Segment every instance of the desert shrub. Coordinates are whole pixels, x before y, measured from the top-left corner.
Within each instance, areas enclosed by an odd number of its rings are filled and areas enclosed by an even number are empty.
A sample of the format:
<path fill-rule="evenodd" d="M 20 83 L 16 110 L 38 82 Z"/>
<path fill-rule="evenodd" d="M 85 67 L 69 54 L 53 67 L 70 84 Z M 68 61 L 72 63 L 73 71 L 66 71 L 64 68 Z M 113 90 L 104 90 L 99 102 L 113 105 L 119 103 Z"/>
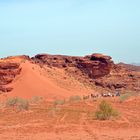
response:
<path fill-rule="evenodd" d="M 21 63 L 25 63 L 26 61 L 27 60 L 23 59 L 22 58 Z"/>
<path fill-rule="evenodd" d="M 63 105 L 65 102 L 65 100 L 55 100 L 54 103 L 54 105 Z"/>
<path fill-rule="evenodd" d="M 12 98 L 7 99 L 6 104 L 7 107 L 14 107 L 16 105 L 18 98 L 16 97 Z"/>
<path fill-rule="evenodd" d="M 28 110 L 29 108 L 29 104 L 28 100 L 16 97 L 12 98 L 9 98 L 6 102 L 6 107 L 12 107 L 17 110 L 20 111 L 24 110 Z"/>
<path fill-rule="evenodd" d="M 71 102 L 77 102 L 81 100 L 81 97 L 79 96 L 71 96 L 69 100 Z"/>
<path fill-rule="evenodd" d="M 18 103 L 17 101 L 18 108 L 20 111 L 23 110 L 28 110 L 29 108 L 29 104 L 28 100 L 22 99 L 23 98 L 18 98 Z"/>
<path fill-rule="evenodd" d="M 30 101 L 32 103 L 41 103 L 39 102 L 43 101 L 43 97 L 39 96 L 33 96 Z"/>
<path fill-rule="evenodd" d="M 96 111 L 95 115 L 96 119 L 101 120 L 108 120 L 112 117 L 118 116 L 118 112 L 112 108 L 112 106 L 108 103 L 106 101 L 102 101 L 99 106 L 99 110 L 97 111 Z"/>
<path fill-rule="evenodd" d="M 127 93 L 120 96 L 120 101 L 121 103 L 128 99 L 131 95 L 130 93 Z"/>
<path fill-rule="evenodd" d="M 48 114 L 50 117 L 54 117 L 61 111 L 61 107 L 59 107 L 55 105 L 53 106 L 48 107 L 47 112 L 48 110 Z"/>

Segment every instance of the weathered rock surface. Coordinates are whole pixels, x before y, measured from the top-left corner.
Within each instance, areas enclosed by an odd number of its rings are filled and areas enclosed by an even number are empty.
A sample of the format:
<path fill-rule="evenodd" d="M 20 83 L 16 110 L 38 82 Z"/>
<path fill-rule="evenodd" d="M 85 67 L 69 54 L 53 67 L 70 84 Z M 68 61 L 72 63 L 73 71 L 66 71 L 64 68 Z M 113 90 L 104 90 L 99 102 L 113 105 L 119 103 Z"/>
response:
<path fill-rule="evenodd" d="M 63 68 L 70 67 L 75 67 L 79 69 L 85 73 L 89 75 L 90 78 L 95 78 L 102 77 L 109 74 L 113 65 L 113 60 L 112 62 L 111 57 L 100 54 L 93 54 L 88 56 L 82 57 L 74 57 L 68 56 L 56 55 L 40 54 L 42 55 L 37 55 L 32 59 L 37 63 L 44 64 L 53 67 Z"/>
<path fill-rule="evenodd" d="M 7 62 L 3 61 L 5 62 L 0 62 L 0 91 L 4 92 L 8 92 L 12 90 L 12 87 L 8 87 L 8 86 L 15 78 L 19 73 L 20 75 L 21 67 L 20 69 L 20 64 L 16 63 Z"/>
<path fill-rule="evenodd" d="M 102 87 L 103 88 L 107 88 L 113 90 L 118 89 L 125 90 L 140 91 L 140 72 L 135 72 L 125 68 L 126 67 L 124 67 L 120 65 L 114 65 L 114 66 L 111 71 L 110 74 L 95 80 L 95 85 L 98 86 Z"/>
<path fill-rule="evenodd" d="M 94 79 L 102 77 L 106 75 L 110 74 L 110 72 L 114 64 L 111 57 L 100 54 L 94 54 L 84 57 L 84 61 L 79 63 L 78 64 L 78 68 L 82 70 L 89 75 L 89 77 Z"/>

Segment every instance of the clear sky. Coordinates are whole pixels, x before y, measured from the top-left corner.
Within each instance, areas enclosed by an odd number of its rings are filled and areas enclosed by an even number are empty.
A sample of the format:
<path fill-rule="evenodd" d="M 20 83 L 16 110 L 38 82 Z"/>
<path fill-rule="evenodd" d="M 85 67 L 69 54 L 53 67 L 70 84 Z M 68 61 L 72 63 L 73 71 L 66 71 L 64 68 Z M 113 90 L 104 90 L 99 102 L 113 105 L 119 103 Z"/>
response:
<path fill-rule="evenodd" d="M 38 53 L 63 54 L 70 55 L 84 55 L 94 53 L 103 53 L 109 55 L 111 55 L 116 62 L 122 61 L 127 63 L 136 62 L 140 62 L 140 0 L 0 0 L 0 57 L 11 55 L 26 54 L 31 56 Z"/>

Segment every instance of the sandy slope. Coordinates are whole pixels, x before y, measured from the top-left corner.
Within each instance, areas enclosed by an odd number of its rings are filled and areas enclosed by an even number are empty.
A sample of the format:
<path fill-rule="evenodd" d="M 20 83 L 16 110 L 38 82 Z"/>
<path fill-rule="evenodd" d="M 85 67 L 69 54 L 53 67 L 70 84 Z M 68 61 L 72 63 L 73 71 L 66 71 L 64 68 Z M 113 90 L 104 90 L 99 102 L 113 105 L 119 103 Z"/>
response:
<path fill-rule="evenodd" d="M 59 98 L 66 98 L 71 96 L 78 95 L 83 96 L 84 94 L 88 94 L 92 92 L 93 90 L 86 88 L 80 83 L 74 79 L 73 79 L 66 75 L 62 69 L 50 69 L 46 67 L 47 68 L 41 68 L 37 65 L 31 63 L 27 61 L 27 62 L 21 64 L 22 69 L 21 73 L 14 81 L 11 86 L 14 88 L 13 91 L 7 94 L 9 98 L 9 96 L 17 96 L 25 98 L 29 98 L 35 96 L 42 96 L 50 99 Z"/>
<path fill-rule="evenodd" d="M 31 106 L 29 111 L 17 113 L 9 109 L 5 110 L 0 110 L 0 139 L 5 140 L 140 140 L 140 111 L 139 107 L 140 103 L 140 98 L 131 99 L 126 102 L 120 103 L 118 99 L 112 99 L 106 98 L 105 100 L 113 105 L 113 107 L 119 111 L 120 115 L 118 118 L 105 121 L 100 121 L 93 119 L 90 113 L 94 113 L 96 110 L 100 101 L 100 100 L 95 101 L 91 100 L 84 101 L 73 103 L 66 102 L 63 106 L 57 106 L 55 110 L 50 103 L 44 102 L 35 106 Z"/>

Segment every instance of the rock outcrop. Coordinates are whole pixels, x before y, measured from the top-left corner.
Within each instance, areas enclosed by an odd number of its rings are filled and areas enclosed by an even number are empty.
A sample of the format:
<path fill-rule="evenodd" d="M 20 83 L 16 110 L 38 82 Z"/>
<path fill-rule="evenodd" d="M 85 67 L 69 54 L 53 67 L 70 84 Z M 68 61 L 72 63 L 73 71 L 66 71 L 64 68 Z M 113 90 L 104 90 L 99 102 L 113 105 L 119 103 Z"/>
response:
<path fill-rule="evenodd" d="M 78 64 L 78 68 L 80 69 L 89 75 L 90 78 L 96 79 L 104 76 L 110 74 L 110 72 L 114 64 L 112 60 L 110 59 L 113 59 L 109 56 L 107 56 L 100 54 L 94 54 L 84 57 L 84 61 L 83 62 L 79 62 Z"/>
<path fill-rule="evenodd" d="M 16 63 L 7 62 L 3 61 L 5 62 L 0 62 L 0 91 L 3 92 L 10 92 L 12 89 L 13 88 L 8 86 L 15 78 L 19 73 L 20 75 L 21 67 L 20 69 L 20 64 Z"/>
<path fill-rule="evenodd" d="M 140 72 L 130 71 L 132 70 L 127 69 L 124 67 L 120 65 L 114 65 L 111 70 L 110 74 L 95 80 L 95 85 L 98 86 L 102 87 L 102 88 L 114 90 L 116 89 L 127 90 L 136 91 L 140 91 Z"/>
<path fill-rule="evenodd" d="M 73 71 L 73 75 L 78 76 L 78 72 L 77 71 L 80 71 L 84 74 L 82 75 L 87 75 L 87 77 L 91 83 L 97 87 L 107 90 L 113 90 L 113 91 L 117 89 L 126 90 L 140 91 L 140 73 L 132 71 L 129 69 L 125 69 L 127 68 L 120 65 L 114 64 L 111 57 L 101 54 L 94 54 L 83 57 L 75 57 L 59 55 L 53 55 L 43 54 L 39 54 L 32 58 L 33 61 L 38 64 L 42 66 L 45 65 L 51 67 L 64 68 L 67 70 L 68 70 L 72 67 L 77 69 L 76 72 L 75 74 Z M 79 75 L 79 79 L 85 78 L 85 76 Z M 88 81 L 87 79 L 83 80 L 83 81 L 87 82 Z"/>
<path fill-rule="evenodd" d="M 43 65 L 44 64 L 49 66 L 52 67 L 64 68 L 69 67 L 75 67 L 79 69 L 85 73 L 88 74 L 89 77 L 92 78 L 96 79 L 97 78 L 102 77 L 109 74 L 113 65 L 113 60 L 112 62 L 111 57 L 100 54 L 93 54 L 88 56 L 82 57 L 74 57 L 68 56 L 56 55 L 40 54 L 42 55 L 37 55 L 33 58 L 32 58 L 35 62 Z"/>

